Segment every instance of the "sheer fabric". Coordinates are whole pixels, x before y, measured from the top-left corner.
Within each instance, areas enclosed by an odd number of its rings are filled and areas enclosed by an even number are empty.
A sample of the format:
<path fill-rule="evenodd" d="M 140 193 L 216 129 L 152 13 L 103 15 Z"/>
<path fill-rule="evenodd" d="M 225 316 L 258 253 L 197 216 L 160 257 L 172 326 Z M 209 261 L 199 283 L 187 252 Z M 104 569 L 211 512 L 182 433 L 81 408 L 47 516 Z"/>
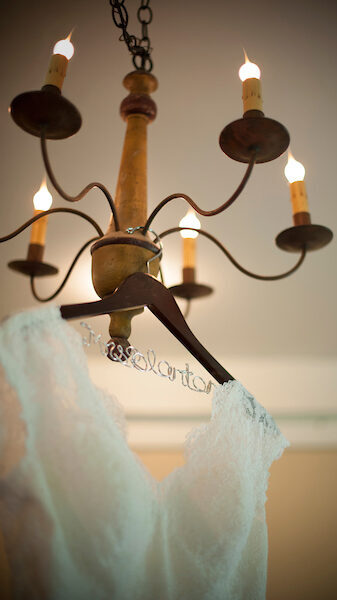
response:
<path fill-rule="evenodd" d="M 238 381 L 230 382 L 215 389 L 210 423 L 191 431 L 186 443 L 186 463 L 160 482 L 155 481 L 127 445 L 122 410 L 115 398 L 108 396 L 94 386 L 90 379 L 80 336 L 62 319 L 58 308 L 49 307 L 16 315 L 6 320 L 0 328 L 0 570 L 2 597 L 28 600 L 179 600 L 261 599 L 265 597 L 267 554 L 267 533 L 264 507 L 269 467 L 288 444 L 271 418 Z"/>

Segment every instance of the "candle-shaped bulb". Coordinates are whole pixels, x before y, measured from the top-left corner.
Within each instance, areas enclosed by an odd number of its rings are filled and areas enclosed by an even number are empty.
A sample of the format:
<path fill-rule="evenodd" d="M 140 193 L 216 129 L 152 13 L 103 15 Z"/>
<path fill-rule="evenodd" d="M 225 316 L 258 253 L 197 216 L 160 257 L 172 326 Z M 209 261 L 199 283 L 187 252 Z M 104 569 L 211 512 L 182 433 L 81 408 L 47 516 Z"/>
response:
<path fill-rule="evenodd" d="M 305 168 L 301 163 L 294 159 L 293 155 L 289 151 L 288 156 L 288 161 L 285 167 L 284 172 L 287 179 L 289 183 L 293 183 L 297 181 L 303 181 L 305 174 Z"/>
<path fill-rule="evenodd" d="M 68 64 L 74 53 L 74 47 L 70 40 L 71 36 L 71 32 L 66 39 L 59 40 L 55 45 L 53 51 L 50 61 L 46 78 L 44 84 L 49 86 L 52 85 L 62 90 L 63 83 L 65 78 Z"/>
<path fill-rule="evenodd" d="M 263 106 L 262 97 L 260 77 L 261 77 L 261 71 L 257 65 L 249 61 L 248 56 L 244 50 L 245 62 L 239 69 L 239 76 L 242 82 L 242 89 L 243 111 L 244 114 L 250 111 L 258 111 L 262 113 Z"/>
<path fill-rule="evenodd" d="M 179 227 L 192 227 L 196 229 L 200 229 L 201 224 L 194 211 L 190 209 L 184 217 L 183 217 L 179 223 Z M 181 230 L 180 233 L 183 238 L 191 238 L 191 239 L 195 238 L 199 235 L 197 231 L 190 230 L 186 229 L 187 230 Z"/>
<path fill-rule="evenodd" d="M 247 79 L 252 78 L 260 79 L 261 75 L 261 72 L 259 67 L 255 64 L 249 61 L 248 57 L 245 51 L 244 50 L 245 58 L 245 63 L 240 67 L 239 72 L 239 76 L 242 82 L 243 82 Z"/>
<path fill-rule="evenodd" d="M 294 158 L 290 151 L 288 154 L 288 161 L 284 171 L 286 177 L 289 183 L 294 225 L 307 225 L 311 223 L 308 202 L 305 184 L 304 182 L 305 170 L 304 166 Z"/>
<path fill-rule="evenodd" d="M 40 189 L 35 194 L 33 198 L 34 207 L 36 211 L 46 211 L 51 207 L 52 203 L 52 196 L 49 191 L 46 184 L 46 180 L 44 179 L 41 184 Z"/>
<path fill-rule="evenodd" d="M 47 229 L 48 215 L 40 216 L 40 218 L 32 224 L 30 243 L 27 256 L 28 260 L 37 260 L 42 261 Z M 52 203 L 52 196 L 48 190 L 45 178 L 41 184 L 40 189 L 35 194 L 33 198 L 34 209 L 34 216 L 40 215 L 51 207 Z"/>
<path fill-rule="evenodd" d="M 196 239 L 199 234 L 196 230 L 184 229 L 180 231 L 180 233 L 183 239 L 183 279 L 184 283 L 188 283 L 194 282 L 195 276 L 196 250 Z M 200 222 L 195 213 L 191 208 L 181 220 L 179 224 L 180 227 L 192 227 L 196 229 L 200 229 Z"/>
<path fill-rule="evenodd" d="M 69 60 L 71 59 L 74 53 L 74 47 L 71 41 L 70 42 L 71 36 L 71 32 L 67 37 L 66 39 L 59 40 L 55 45 L 53 50 L 53 54 L 59 54 L 64 56 Z"/>

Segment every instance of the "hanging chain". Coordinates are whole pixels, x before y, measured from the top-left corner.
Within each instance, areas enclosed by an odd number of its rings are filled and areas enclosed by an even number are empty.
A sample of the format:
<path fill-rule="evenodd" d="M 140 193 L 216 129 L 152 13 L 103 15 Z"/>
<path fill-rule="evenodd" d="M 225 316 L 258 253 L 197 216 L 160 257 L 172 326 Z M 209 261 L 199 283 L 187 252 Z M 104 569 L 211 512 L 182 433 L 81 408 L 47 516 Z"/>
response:
<path fill-rule="evenodd" d="M 119 40 L 124 41 L 133 57 L 132 59 L 134 67 L 138 70 L 143 70 L 150 73 L 154 65 L 150 56 L 152 49 L 150 45 L 150 40 L 148 36 L 148 26 L 152 21 L 153 15 L 151 7 L 149 6 L 150 0 L 141 0 L 141 5 L 138 9 L 137 14 L 137 18 L 141 25 L 141 31 L 142 37 L 138 38 L 134 35 L 130 35 L 127 30 L 128 22 L 128 14 L 124 4 L 126 0 L 109 0 L 112 10 L 112 17 L 115 24 L 119 29 L 123 29 Z"/>

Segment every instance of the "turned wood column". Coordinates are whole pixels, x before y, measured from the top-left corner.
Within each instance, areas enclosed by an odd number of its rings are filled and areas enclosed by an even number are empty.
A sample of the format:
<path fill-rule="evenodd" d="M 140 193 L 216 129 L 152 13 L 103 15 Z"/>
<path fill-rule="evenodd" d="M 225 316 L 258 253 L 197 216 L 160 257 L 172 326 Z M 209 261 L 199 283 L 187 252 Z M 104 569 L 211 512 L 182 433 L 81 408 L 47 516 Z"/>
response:
<path fill-rule="evenodd" d="M 155 119 L 156 113 L 156 106 L 149 94 L 157 89 L 157 80 L 153 75 L 136 71 L 126 76 L 122 84 L 131 92 L 121 103 L 120 112 L 123 119 L 127 122 L 127 126 L 116 191 L 115 200 L 121 229 L 124 230 L 128 227 L 134 227 L 145 224 L 147 216 L 147 125 Z"/>
<path fill-rule="evenodd" d="M 127 276 L 140 271 L 147 272 L 146 262 L 159 250 L 151 241 L 149 236 L 145 236 L 138 231 L 132 234 L 125 233 L 127 228 L 144 225 L 147 218 L 147 127 L 156 117 L 156 106 L 149 94 L 157 89 L 157 80 L 153 75 L 136 70 L 125 77 L 123 83 L 130 93 L 121 103 L 120 112 L 127 125 L 115 197 L 115 202 L 121 231 L 116 231 L 112 217 L 106 234 L 92 246 L 92 275 L 94 288 L 101 298 L 111 294 L 124 280 Z M 141 313 L 143 309 L 111 314 L 109 331 L 112 338 L 122 344 L 126 343 L 131 331 L 131 318 L 137 314 Z M 150 262 L 150 272 L 157 276 L 159 268 L 159 259 Z"/>

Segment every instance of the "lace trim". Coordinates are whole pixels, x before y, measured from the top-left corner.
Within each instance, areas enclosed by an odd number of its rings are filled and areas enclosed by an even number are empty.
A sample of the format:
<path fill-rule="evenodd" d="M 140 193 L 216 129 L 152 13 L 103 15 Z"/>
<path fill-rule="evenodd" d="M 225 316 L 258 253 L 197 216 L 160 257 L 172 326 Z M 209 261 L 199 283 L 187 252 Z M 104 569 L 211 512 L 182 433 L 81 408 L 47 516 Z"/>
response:
<path fill-rule="evenodd" d="M 276 435 L 282 435 L 272 416 L 268 413 L 264 407 L 260 405 L 252 395 L 239 381 L 234 380 L 232 381 L 226 382 L 222 385 L 218 386 L 215 390 L 213 398 L 213 404 L 212 419 L 219 411 L 223 411 L 225 403 L 235 395 L 235 400 L 244 408 L 245 414 L 251 418 L 255 422 L 263 424 L 263 428 L 265 433 L 268 431 Z"/>
<path fill-rule="evenodd" d="M 263 406 L 262 407 L 238 380 L 231 380 L 215 388 L 212 403 L 212 410 L 211 417 L 209 422 L 195 428 L 191 432 L 187 434 L 185 442 L 185 452 L 188 458 L 194 453 L 198 451 L 197 446 L 197 442 L 200 438 L 208 436 L 213 426 L 218 424 L 223 418 L 229 427 L 233 426 L 239 430 L 242 416 L 246 422 L 250 421 L 259 427 L 262 426 L 263 437 L 273 439 L 274 450 L 270 454 L 270 465 L 274 459 L 279 458 L 286 447 L 290 445 L 287 439 L 285 438 L 272 417 Z"/>
<path fill-rule="evenodd" d="M 52 321 L 59 321 L 62 319 L 59 306 L 46 306 L 44 307 L 31 308 L 21 312 L 5 316 L 0 322 L 1 330 L 5 332 L 12 330 L 16 332 L 19 328 L 27 329 L 37 325 L 49 323 Z"/>

